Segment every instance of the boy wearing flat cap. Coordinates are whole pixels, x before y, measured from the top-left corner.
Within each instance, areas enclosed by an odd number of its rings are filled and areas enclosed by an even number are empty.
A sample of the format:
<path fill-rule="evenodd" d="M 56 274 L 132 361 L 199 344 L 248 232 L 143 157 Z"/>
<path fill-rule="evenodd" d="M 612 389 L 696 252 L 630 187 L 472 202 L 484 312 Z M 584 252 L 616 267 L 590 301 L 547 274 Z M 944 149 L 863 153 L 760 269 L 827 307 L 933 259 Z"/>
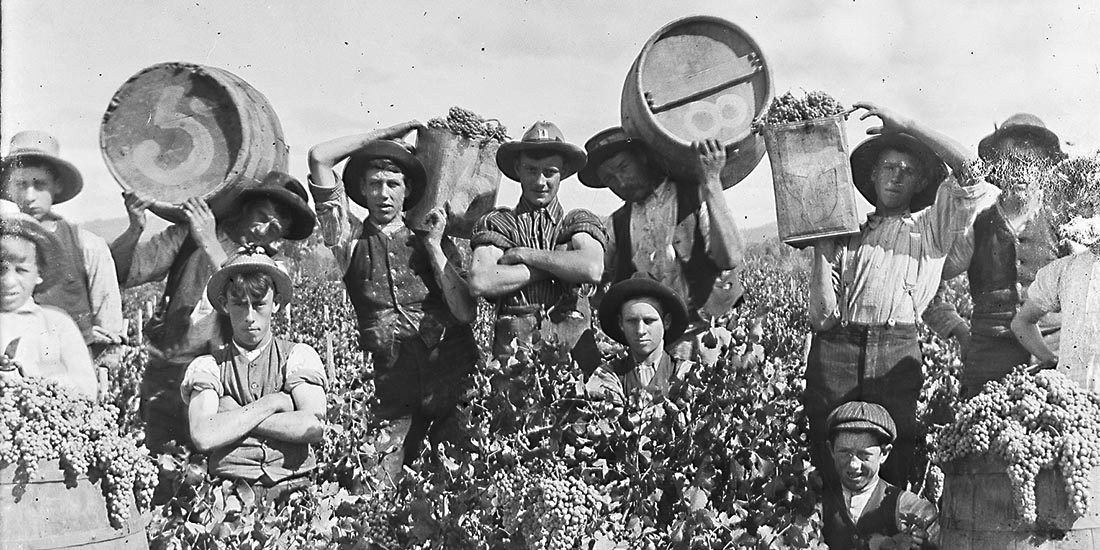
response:
<path fill-rule="evenodd" d="M 653 279 L 643 276 L 639 276 L 611 285 L 599 307 L 599 318 L 602 329 L 608 336 L 627 347 L 627 355 L 598 368 L 585 384 L 589 395 L 625 404 L 627 397 L 644 388 L 656 399 L 664 398 L 675 379 L 682 377 L 692 366 L 692 362 L 673 357 L 665 348 L 667 343 L 676 341 L 686 330 L 689 318 L 685 304 L 672 289 Z"/>
<path fill-rule="evenodd" d="M 51 258 L 54 284 L 39 286 L 35 293 L 35 303 L 65 310 L 76 323 L 97 364 L 106 369 L 116 366 L 120 357 L 117 344 L 121 343 L 124 328 L 121 297 L 113 261 L 106 240 L 67 221 L 53 211 L 53 207 L 74 198 L 83 188 L 82 176 L 75 166 L 59 157 L 59 143 L 52 135 L 39 131 L 22 131 L 13 136 L 8 156 L 4 157 L 0 169 L 0 198 L 15 202 L 23 212 L 33 217 L 55 236 L 58 243 L 57 256 Z M 105 389 L 106 377 L 104 372 L 100 382 Z"/>
<path fill-rule="evenodd" d="M 3 355 L 0 359 L 0 378 L 17 377 L 42 377 L 55 381 L 89 400 L 97 397 L 96 373 L 79 328 L 66 312 L 54 307 L 37 304 L 33 295 L 36 287 L 50 283 L 62 273 L 50 263 L 60 258 L 59 245 L 54 235 L 30 216 L 20 213 L 13 203 L 5 202 L 0 217 L 0 349 Z"/>
<path fill-rule="evenodd" d="M 898 424 L 895 450 L 883 469 L 883 478 L 900 487 L 907 486 L 920 427 L 916 414 L 917 402 L 924 377 L 916 323 L 938 289 L 945 258 L 980 210 L 994 203 L 998 190 L 983 179 L 981 161 L 955 141 L 912 120 L 869 103 L 860 103 L 864 117 L 877 116 L 883 125 L 867 132 L 876 135 L 860 144 L 851 154 L 853 180 L 859 191 L 876 208 L 855 236 L 816 241 L 810 283 L 809 316 L 813 333 L 806 371 L 807 384 L 802 400 L 810 422 L 811 458 L 820 471 L 829 472 L 825 416 L 839 404 L 854 399 L 872 399 L 884 405 Z M 940 185 L 949 176 L 945 160 L 953 173 L 947 184 Z M 826 485 L 836 482 L 826 475 Z"/>
<path fill-rule="evenodd" d="M 195 196 L 179 206 L 186 222 L 174 224 L 148 240 L 139 242 L 146 224 L 146 211 L 154 201 L 131 190 L 123 193 L 130 220 L 129 228 L 111 244 L 121 284 L 127 288 L 153 281 L 166 280 L 165 290 L 157 312 L 147 325 L 149 360 L 142 383 L 142 415 L 146 422 L 146 446 L 155 452 L 161 452 L 169 441 L 190 445 L 186 409 L 179 392 L 181 378 L 187 365 L 197 356 L 209 353 L 211 343 L 219 340 L 215 307 L 207 298 L 205 290 L 212 275 L 244 246 L 267 248 L 269 253 L 276 253 L 283 240 L 305 240 L 312 232 L 317 219 L 308 205 L 306 191 L 295 178 L 283 172 L 272 171 L 261 181 L 241 192 L 234 201 L 228 216 L 218 220 L 205 201 Z"/>
<path fill-rule="evenodd" d="M 612 213 L 608 222 L 608 243 L 605 256 L 605 281 L 614 284 L 640 273 L 646 274 L 674 290 L 686 302 L 692 323 L 690 334 L 705 328 L 704 320 L 726 314 L 742 298 L 743 292 L 735 270 L 743 261 L 743 248 L 735 221 L 723 195 L 720 173 L 726 159 L 726 151 L 719 142 L 712 140 L 694 143 L 701 184 L 674 182 L 659 167 L 642 142 L 629 136 L 622 127 L 614 127 L 595 134 L 585 145 L 588 155 L 587 165 L 577 174 L 581 183 L 590 188 L 608 188 L 624 201 L 624 205 Z"/>
<path fill-rule="evenodd" d="M 892 548 L 907 550 L 929 550 L 937 548 L 939 535 L 938 513 L 934 505 L 909 492 L 884 481 L 879 474 L 882 464 L 891 454 L 896 433 L 895 423 L 885 408 L 875 403 L 851 401 L 841 405 L 831 412 L 827 419 L 832 468 L 839 478 L 840 486 L 827 489 L 822 499 L 822 537 L 831 550 L 859 550 L 879 547 L 884 538 L 893 538 Z"/>
<path fill-rule="evenodd" d="M 476 305 L 465 280 L 459 250 L 444 233 L 448 215 L 437 207 L 427 214 L 424 230 L 411 230 L 404 214 L 424 196 L 427 183 L 424 167 L 405 143 L 397 138 L 422 127 L 416 120 L 367 133 L 335 139 L 312 147 L 309 156 L 311 185 L 326 245 L 331 249 L 343 273 L 343 280 L 356 312 L 360 347 L 371 353 L 374 369 L 378 416 L 393 421 L 384 436 L 398 449 L 382 459 L 383 474 L 393 477 L 417 458 L 425 435 L 433 445 L 445 439 L 459 443 L 457 403 L 479 356 L 471 325 L 476 315 Z M 349 199 L 367 209 L 367 218 L 361 223 L 349 213 Z M 333 166 L 347 158 L 342 178 L 336 177 Z"/>
<path fill-rule="evenodd" d="M 587 210 L 579 209 L 565 212 L 557 198 L 561 182 L 581 169 L 586 163 L 586 154 L 580 147 L 565 141 L 559 128 L 554 123 L 539 121 L 531 125 L 520 140 L 504 143 L 497 152 L 497 164 L 505 176 L 521 185 L 521 198 L 515 208 L 499 208 L 482 216 L 475 224 L 471 240 L 473 258 L 470 273 L 470 288 L 475 295 L 494 300 L 498 313 L 492 350 L 497 358 L 507 357 L 512 340 L 529 345 L 544 328 L 555 330 L 568 347 L 573 347 L 579 334 L 567 335 L 566 328 L 587 328 L 590 323 L 588 301 L 583 296 L 571 301 L 579 285 L 599 283 L 602 275 L 607 236 L 600 219 Z M 554 327 L 543 327 L 542 319 L 548 315 Z"/>
<path fill-rule="evenodd" d="M 233 479 L 241 479 L 256 485 L 264 495 L 274 496 L 309 483 L 303 477 L 316 467 L 316 459 L 310 444 L 321 442 L 325 427 L 324 421 L 327 410 L 325 371 L 317 352 L 307 344 L 291 342 L 275 337 L 272 332 L 272 318 L 292 300 L 293 288 L 289 275 L 259 248 L 245 250 L 212 275 L 207 287 L 207 299 L 215 306 L 226 343 L 190 362 L 178 391 L 187 407 L 189 428 L 196 450 L 209 454 L 208 469 L 212 475 Z"/>
<path fill-rule="evenodd" d="M 1030 361 L 1031 354 L 1013 335 L 1010 325 L 1039 269 L 1071 251 L 1061 248 L 1052 210 L 1064 205 L 1044 204 L 1042 177 L 1052 177 L 1056 165 L 1063 157 L 1058 137 L 1037 117 L 1027 113 L 1019 113 L 1010 117 L 979 143 L 979 157 L 991 167 L 990 182 L 1002 189 L 998 202 L 979 213 L 973 225 L 957 242 L 944 266 L 943 280 L 949 280 L 966 271 L 973 310 L 969 323 L 958 314 L 953 302 L 945 297 L 947 286 L 943 286 L 922 318 L 941 337 L 955 337 L 960 343 L 964 365 L 961 375 L 962 396 L 975 395 L 987 381 L 1001 379 L 1016 366 Z M 1040 318 L 1039 327 L 1048 347 L 1057 350 L 1061 323 L 1059 313 L 1050 313 Z"/>

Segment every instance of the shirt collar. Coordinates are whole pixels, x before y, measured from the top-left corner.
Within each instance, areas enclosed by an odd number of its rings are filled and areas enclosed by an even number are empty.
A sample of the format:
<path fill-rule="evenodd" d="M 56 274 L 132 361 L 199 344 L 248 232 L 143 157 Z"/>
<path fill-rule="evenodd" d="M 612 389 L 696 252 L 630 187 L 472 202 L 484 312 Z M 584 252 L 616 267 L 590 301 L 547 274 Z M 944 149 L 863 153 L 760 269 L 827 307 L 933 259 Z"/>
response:
<path fill-rule="evenodd" d="M 912 212 L 907 212 L 901 215 L 889 216 L 885 216 L 881 215 L 876 212 L 872 212 L 867 215 L 866 225 L 871 229 L 874 229 L 887 220 L 895 218 L 902 220 L 904 222 L 913 222 Z"/>
<path fill-rule="evenodd" d="M 368 220 L 363 223 L 363 230 L 366 235 L 376 235 L 380 234 L 391 238 L 409 229 L 406 224 L 403 216 L 399 216 L 385 226 L 380 226 Z"/>
<path fill-rule="evenodd" d="M 12 311 L 6 313 L 15 314 L 21 314 L 36 313 L 42 309 L 40 305 L 39 305 L 34 301 L 33 297 L 27 299 L 25 303 L 16 309 Z"/>
<path fill-rule="evenodd" d="M 536 207 L 530 204 L 521 197 L 520 201 L 514 210 L 517 214 L 530 213 L 543 213 L 548 216 L 551 220 L 559 220 L 563 214 L 563 210 L 556 196 L 544 207 Z"/>

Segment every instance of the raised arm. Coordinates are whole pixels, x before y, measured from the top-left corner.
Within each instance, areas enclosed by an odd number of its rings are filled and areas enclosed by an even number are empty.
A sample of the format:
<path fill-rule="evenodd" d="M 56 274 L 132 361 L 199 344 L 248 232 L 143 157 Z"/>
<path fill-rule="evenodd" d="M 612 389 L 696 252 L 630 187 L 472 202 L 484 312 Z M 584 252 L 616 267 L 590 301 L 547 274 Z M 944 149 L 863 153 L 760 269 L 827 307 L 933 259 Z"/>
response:
<path fill-rule="evenodd" d="M 700 190 L 702 199 L 705 204 L 709 224 L 708 254 L 719 268 L 724 270 L 736 268 L 743 262 L 744 247 L 732 213 L 724 197 L 722 184 L 720 178 L 720 172 L 726 161 L 725 148 L 716 140 L 693 143 L 693 147 L 697 153 L 698 167 L 703 178 L 703 184 Z"/>
<path fill-rule="evenodd" d="M 422 124 L 415 120 L 411 120 L 406 122 L 360 134 L 342 137 L 321 143 L 312 147 L 308 154 L 308 160 L 311 180 L 314 186 L 321 188 L 332 188 L 336 186 L 336 180 L 333 175 L 334 166 L 371 142 L 382 139 L 391 139 L 398 138 L 415 129 L 422 128 Z"/>
<path fill-rule="evenodd" d="M 502 249 L 494 245 L 483 245 L 474 248 L 468 283 L 471 293 L 478 297 L 493 298 L 514 292 L 533 282 L 550 277 L 547 272 L 530 267 L 522 263 L 506 264 L 500 262 L 505 253 Z"/>
<path fill-rule="evenodd" d="M 111 243 L 110 250 L 114 261 L 118 283 L 123 286 L 128 279 L 135 250 L 146 225 L 146 211 L 154 203 L 151 199 L 133 191 L 127 191 L 122 194 L 129 219 L 128 228 Z"/>
<path fill-rule="evenodd" d="M 443 209 L 434 208 L 427 215 L 426 223 L 428 235 L 425 240 L 425 244 L 428 251 L 433 273 L 441 289 L 446 303 L 452 314 L 460 323 L 467 324 L 473 323 L 476 317 L 476 302 L 470 291 L 470 287 L 459 271 L 455 261 L 448 257 L 442 246 L 447 219 L 447 214 Z M 453 245 L 448 240 L 450 247 L 453 252 Z"/>
<path fill-rule="evenodd" d="M 579 232 L 572 236 L 567 246 L 560 246 L 554 250 L 545 250 L 523 247 L 514 247 L 503 253 L 498 262 L 504 265 L 525 265 L 536 270 L 546 272 L 551 276 L 562 281 L 575 284 L 598 283 L 602 276 L 604 264 L 604 250 L 600 242 L 587 233 Z"/>
<path fill-rule="evenodd" d="M 857 102 L 854 106 L 868 111 L 860 116 L 860 121 L 874 115 L 882 121 L 882 126 L 866 130 L 868 134 L 883 134 L 903 132 L 916 138 L 928 146 L 945 161 L 955 174 L 963 173 L 965 166 L 976 158 L 976 154 L 955 140 L 912 119 L 905 117 L 894 111 L 869 102 Z M 960 181 L 960 185 L 966 186 L 975 183 L 974 181 Z"/>
<path fill-rule="evenodd" d="M 834 265 L 837 246 L 836 239 L 822 239 L 814 242 L 813 263 L 810 280 L 809 318 L 812 330 L 819 332 L 831 329 L 839 323 L 839 316 L 836 275 Z"/>
<path fill-rule="evenodd" d="M 294 411 L 294 401 L 288 393 L 280 392 L 267 395 L 242 407 L 219 411 L 219 396 L 214 389 L 204 389 L 192 393 L 188 409 L 188 417 L 192 440 L 199 452 L 209 452 L 214 449 L 228 445 L 245 437 L 264 421 L 275 414 Z"/>

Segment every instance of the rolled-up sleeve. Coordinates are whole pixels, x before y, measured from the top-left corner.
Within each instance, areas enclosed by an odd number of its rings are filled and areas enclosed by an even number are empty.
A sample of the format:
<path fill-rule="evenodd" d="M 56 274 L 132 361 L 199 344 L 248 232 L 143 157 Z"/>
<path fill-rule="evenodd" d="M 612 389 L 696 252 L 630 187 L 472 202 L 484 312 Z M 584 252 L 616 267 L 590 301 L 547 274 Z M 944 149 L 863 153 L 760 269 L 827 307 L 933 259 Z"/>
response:
<path fill-rule="evenodd" d="M 129 288 L 153 281 L 159 281 L 165 278 L 185 240 L 189 237 L 189 227 L 184 224 L 174 224 L 147 241 L 141 242 L 136 246 L 127 280 L 124 286 Z"/>
<path fill-rule="evenodd" d="M 327 381 L 323 364 L 315 349 L 307 344 L 295 343 L 288 358 L 286 380 L 283 390 L 289 393 L 302 384 L 311 384 L 323 388 L 327 388 Z"/>
<path fill-rule="evenodd" d="M 509 209 L 499 208 L 485 214 L 475 222 L 470 241 L 471 248 L 475 249 L 482 246 L 495 246 L 503 250 L 507 250 L 516 246 L 514 238 L 517 225 Z"/>
<path fill-rule="evenodd" d="M 355 221 L 350 212 L 350 203 L 343 183 L 339 176 L 334 172 L 333 176 L 336 183 L 332 188 L 316 186 L 309 178 L 309 189 L 315 203 L 318 223 L 325 244 L 332 252 L 342 272 L 347 269 L 354 244 L 355 226 Z"/>
<path fill-rule="evenodd" d="M 974 160 L 960 174 L 951 176 L 938 189 L 935 201 L 924 218 L 932 234 L 934 246 L 946 255 L 960 238 L 971 230 L 979 212 L 994 205 L 1000 193 L 999 189 L 985 180 L 986 168 L 980 160 Z"/>
<path fill-rule="evenodd" d="M 193 359 L 187 368 L 180 386 L 180 390 L 184 403 L 188 404 L 194 393 L 209 390 L 214 390 L 219 398 L 225 395 L 224 386 L 221 379 L 221 373 L 212 355 L 205 355 Z"/>
<path fill-rule="evenodd" d="M 956 307 L 948 298 L 948 289 L 945 282 L 941 282 L 940 286 L 930 305 L 921 316 L 923 320 L 933 332 L 942 338 L 947 338 L 958 327 L 966 322 L 958 313 Z"/>
<path fill-rule="evenodd" d="M 558 244 L 569 243 L 574 235 L 581 233 L 586 233 L 593 237 L 600 244 L 601 248 L 606 249 L 608 241 L 608 236 L 606 228 L 598 216 L 584 209 L 577 209 L 569 211 L 562 219 L 562 229 L 558 237 Z"/>
<path fill-rule="evenodd" d="M 1074 257 L 1070 256 L 1058 259 L 1038 270 L 1035 279 L 1027 291 L 1027 299 L 1045 312 L 1061 312 L 1060 295 L 1060 290 L 1063 284 L 1063 278 L 1070 260 Z"/>

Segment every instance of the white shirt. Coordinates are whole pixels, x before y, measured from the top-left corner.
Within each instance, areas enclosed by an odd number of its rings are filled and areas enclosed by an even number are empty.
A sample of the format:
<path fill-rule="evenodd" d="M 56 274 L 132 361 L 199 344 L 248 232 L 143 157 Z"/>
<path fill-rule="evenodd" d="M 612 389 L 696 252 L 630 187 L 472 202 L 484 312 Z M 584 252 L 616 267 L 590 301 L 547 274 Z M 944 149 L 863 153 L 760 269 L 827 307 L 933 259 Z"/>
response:
<path fill-rule="evenodd" d="M 1058 370 L 1090 392 L 1100 391 L 1100 259 L 1090 251 L 1057 259 L 1039 270 L 1028 292 L 1028 299 L 1045 312 L 1062 312 L 1062 331 L 1059 347 L 1059 361 Z"/>

